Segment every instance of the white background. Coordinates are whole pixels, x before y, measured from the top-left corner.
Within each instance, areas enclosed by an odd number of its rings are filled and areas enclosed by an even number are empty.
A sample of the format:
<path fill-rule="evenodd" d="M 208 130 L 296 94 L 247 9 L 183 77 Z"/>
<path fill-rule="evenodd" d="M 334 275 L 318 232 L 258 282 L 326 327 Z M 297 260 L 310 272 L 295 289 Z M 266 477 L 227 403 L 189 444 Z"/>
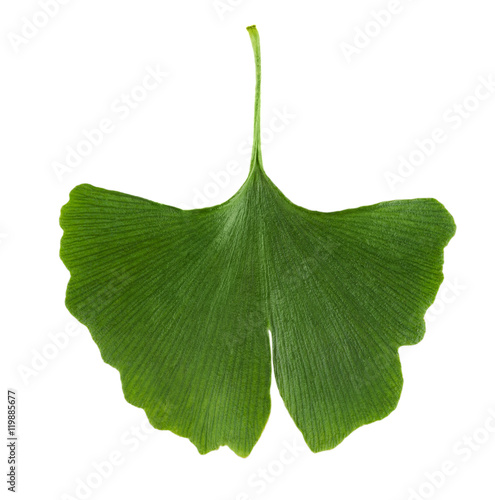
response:
<path fill-rule="evenodd" d="M 5 384 L 18 390 L 19 475 L 18 499 L 116 498 L 239 500 L 244 499 L 340 499 L 401 500 L 422 498 L 487 500 L 495 498 L 495 418 L 495 376 L 493 322 L 493 174 L 495 167 L 495 93 L 478 88 L 479 79 L 495 76 L 495 7 L 492 0 L 402 0 L 401 11 L 382 18 L 387 27 L 367 23 L 388 4 L 382 0 L 320 1 L 236 0 L 223 15 L 211 0 L 166 1 L 70 0 L 45 25 L 19 45 L 23 28 L 41 9 L 35 0 L 3 1 L 1 6 L 0 153 L 1 313 Z M 69 274 L 59 259 L 59 212 L 73 186 L 85 182 L 185 208 L 197 206 L 202 192 L 210 206 L 225 201 L 242 185 L 249 167 L 244 143 L 251 138 L 255 65 L 246 26 L 256 24 L 261 34 L 263 71 L 262 116 L 265 137 L 264 162 L 267 173 L 291 200 L 310 209 L 333 211 L 399 198 L 436 197 L 453 213 L 459 230 L 445 252 L 445 284 L 428 316 L 426 338 L 417 346 L 400 349 L 406 384 L 398 408 L 389 418 L 357 430 L 334 450 L 315 454 L 308 451 L 272 383 L 273 409 L 265 432 L 247 460 L 224 448 L 201 457 L 189 441 L 162 430 L 131 437 L 134 427 L 144 425 L 144 412 L 124 401 L 117 371 L 103 363 L 85 327 L 75 336 L 59 335 L 64 348 L 54 349 L 53 336 L 77 324 L 63 306 Z M 116 126 L 72 172 L 56 177 L 53 162 L 64 162 L 67 147 L 75 147 L 105 117 Z M 158 65 L 171 74 L 123 120 L 114 102 L 137 87 L 150 67 Z M 393 189 L 384 174 L 398 172 L 399 157 L 414 154 L 416 140 L 425 141 L 435 129 L 443 130 L 445 141 L 419 165 L 408 169 Z M 347 59 L 341 43 L 352 43 L 360 28 L 376 36 Z M 211 173 L 221 174 L 232 161 L 241 167 L 222 188 L 212 184 Z M 102 481 L 93 465 L 113 458 L 120 452 L 121 460 Z M 452 105 L 466 101 L 470 114 L 455 120 Z M 445 478 L 437 472 L 449 461 L 453 473 Z M 290 115 L 285 124 L 272 120 L 278 112 Z M 76 488 L 89 480 L 92 489 Z M 1 406 L 5 428 L 6 400 Z"/>

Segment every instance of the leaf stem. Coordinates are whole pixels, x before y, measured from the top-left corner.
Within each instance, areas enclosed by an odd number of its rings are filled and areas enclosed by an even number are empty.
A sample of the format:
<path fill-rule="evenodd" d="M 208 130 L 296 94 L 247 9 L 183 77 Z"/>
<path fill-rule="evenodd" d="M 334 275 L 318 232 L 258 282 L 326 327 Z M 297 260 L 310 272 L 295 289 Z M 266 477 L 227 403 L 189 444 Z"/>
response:
<path fill-rule="evenodd" d="M 247 27 L 251 40 L 255 59 L 256 73 L 255 107 L 254 122 L 254 130 L 252 154 L 250 169 L 250 173 L 257 167 L 264 171 L 262 162 L 261 143 L 260 120 L 260 109 L 261 101 L 260 97 L 261 89 L 261 59 L 260 40 L 258 31 L 255 25 Z"/>

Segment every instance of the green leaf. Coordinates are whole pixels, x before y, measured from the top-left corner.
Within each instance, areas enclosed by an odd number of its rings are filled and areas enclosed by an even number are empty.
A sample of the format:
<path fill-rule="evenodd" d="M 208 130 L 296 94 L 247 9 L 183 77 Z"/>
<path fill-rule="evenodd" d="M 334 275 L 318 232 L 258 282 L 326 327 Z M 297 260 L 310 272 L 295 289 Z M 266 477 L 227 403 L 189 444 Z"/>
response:
<path fill-rule="evenodd" d="M 75 187 L 61 213 L 62 229 L 61 258 L 71 273 L 66 302 L 71 313 L 88 327 L 105 361 L 119 370 L 126 400 L 144 409 L 152 425 L 189 438 L 203 454 L 227 444 L 238 455 L 247 457 L 261 434 L 270 412 L 271 357 L 268 331 L 272 334 L 275 377 L 284 403 L 313 452 L 334 448 L 356 428 L 387 416 L 397 405 L 402 386 L 398 347 L 418 343 L 424 335 L 424 314 L 433 301 L 442 281 L 443 249 L 455 232 L 454 220 L 441 204 L 433 199 L 401 200 L 333 213 L 313 212 L 292 204 L 264 173 L 260 143 L 260 52 L 257 29 L 248 27 L 255 53 L 256 83 L 254 142 L 249 176 L 239 191 L 224 204 L 200 210 L 183 210 L 85 184 Z"/>

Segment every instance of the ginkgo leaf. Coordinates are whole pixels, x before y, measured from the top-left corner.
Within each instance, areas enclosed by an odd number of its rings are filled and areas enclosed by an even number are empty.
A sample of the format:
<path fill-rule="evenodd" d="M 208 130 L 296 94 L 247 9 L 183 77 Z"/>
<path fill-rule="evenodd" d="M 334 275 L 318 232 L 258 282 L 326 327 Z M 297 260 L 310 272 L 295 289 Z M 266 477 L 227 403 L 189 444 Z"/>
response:
<path fill-rule="evenodd" d="M 425 333 L 424 315 L 442 283 L 443 250 L 456 230 L 453 219 L 440 203 L 433 199 L 400 200 L 332 213 L 314 212 L 292 204 L 267 177 L 262 164 L 260 141 L 260 54 L 258 33 L 255 26 L 248 28 L 255 53 L 256 76 L 254 143 L 249 175 L 242 188 L 222 205 L 196 210 L 184 210 L 85 184 L 75 187 L 61 213 L 62 238 L 61 257 L 71 274 L 66 301 L 69 311 L 88 327 L 105 361 L 119 370 L 126 401 L 144 409 L 152 425 L 189 438 L 203 454 L 227 444 L 238 455 L 247 457 L 263 431 L 270 409 L 271 356 L 269 338 L 272 333 L 275 379 L 287 408 L 312 451 L 331 449 L 358 427 L 383 418 L 397 406 L 403 382 L 397 348 L 419 342 Z"/>

